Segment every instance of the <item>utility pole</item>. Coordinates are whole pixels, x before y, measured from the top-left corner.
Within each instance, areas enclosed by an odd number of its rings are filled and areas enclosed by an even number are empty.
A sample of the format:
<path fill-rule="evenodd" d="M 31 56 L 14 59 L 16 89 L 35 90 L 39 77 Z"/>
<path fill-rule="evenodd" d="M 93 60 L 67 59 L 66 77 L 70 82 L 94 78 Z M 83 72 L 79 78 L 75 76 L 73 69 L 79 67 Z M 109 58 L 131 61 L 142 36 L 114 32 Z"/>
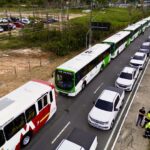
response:
<path fill-rule="evenodd" d="M 67 22 L 69 19 L 69 1 L 66 1 L 67 9 Z"/>
<path fill-rule="evenodd" d="M 89 28 L 90 28 L 89 31 L 89 46 L 88 47 L 90 48 L 92 44 L 92 28 L 91 24 L 92 20 L 92 14 L 93 4 L 93 0 L 91 0 L 91 5 L 90 3 L 91 7 L 90 5 L 91 8 L 90 15 Z"/>

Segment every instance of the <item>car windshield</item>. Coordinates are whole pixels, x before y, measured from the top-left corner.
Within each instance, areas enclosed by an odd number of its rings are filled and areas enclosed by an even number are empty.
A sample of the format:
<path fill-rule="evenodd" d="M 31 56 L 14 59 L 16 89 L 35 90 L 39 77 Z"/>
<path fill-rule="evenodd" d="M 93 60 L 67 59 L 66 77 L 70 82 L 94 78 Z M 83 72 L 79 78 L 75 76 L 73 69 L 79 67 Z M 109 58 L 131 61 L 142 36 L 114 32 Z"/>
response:
<path fill-rule="evenodd" d="M 132 74 L 124 72 L 123 71 L 120 75 L 120 79 L 121 78 L 132 80 Z"/>
<path fill-rule="evenodd" d="M 150 42 L 150 36 L 146 41 L 146 42 Z"/>
<path fill-rule="evenodd" d="M 149 49 L 149 46 L 143 45 L 142 44 L 141 49 Z"/>
<path fill-rule="evenodd" d="M 5 140 L 4 135 L 2 130 L 0 130 L 0 148 L 5 142 Z"/>
<path fill-rule="evenodd" d="M 138 56 L 136 55 L 132 58 L 138 60 L 143 60 L 144 58 L 144 56 Z"/>
<path fill-rule="evenodd" d="M 102 110 L 106 111 L 110 111 L 110 113 L 113 109 L 113 103 L 110 103 L 110 102 L 99 99 L 98 99 L 95 105 L 95 107 L 96 107 Z"/>
<path fill-rule="evenodd" d="M 56 70 L 55 76 L 55 80 L 57 87 L 63 90 L 71 90 L 73 88 L 74 84 L 73 76 L 74 78 L 74 76 L 72 72 L 69 72 L 61 70 Z"/>

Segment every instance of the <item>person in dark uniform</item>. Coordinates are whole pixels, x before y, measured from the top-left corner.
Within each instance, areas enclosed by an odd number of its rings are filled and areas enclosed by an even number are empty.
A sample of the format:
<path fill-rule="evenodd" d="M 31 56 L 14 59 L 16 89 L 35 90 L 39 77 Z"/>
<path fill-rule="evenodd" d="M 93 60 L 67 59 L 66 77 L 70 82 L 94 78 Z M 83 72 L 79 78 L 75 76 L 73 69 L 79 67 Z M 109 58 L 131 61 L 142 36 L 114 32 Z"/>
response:
<path fill-rule="evenodd" d="M 143 106 L 140 110 L 139 108 L 139 112 L 136 124 L 137 127 L 139 125 L 142 126 L 142 122 L 144 118 L 145 114 L 145 112 L 146 112 L 144 107 Z"/>

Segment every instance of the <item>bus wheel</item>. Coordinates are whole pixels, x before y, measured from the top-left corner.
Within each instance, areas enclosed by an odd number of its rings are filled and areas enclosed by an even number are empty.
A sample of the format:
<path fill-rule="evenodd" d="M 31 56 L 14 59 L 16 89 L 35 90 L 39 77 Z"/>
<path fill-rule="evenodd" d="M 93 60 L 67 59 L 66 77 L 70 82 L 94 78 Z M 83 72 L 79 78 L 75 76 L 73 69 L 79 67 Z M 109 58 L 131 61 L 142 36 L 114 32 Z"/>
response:
<path fill-rule="evenodd" d="M 21 142 L 21 147 L 25 147 L 26 146 L 30 143 L 32 135 L 31 137 L 31 133 L 27 133 L 26 136 L 25 134 Z"/>
<path fill-rule="evenodd" d="M 82 85 L 82 90 L 86 87 L 86 83 L 85 81 Z"/>

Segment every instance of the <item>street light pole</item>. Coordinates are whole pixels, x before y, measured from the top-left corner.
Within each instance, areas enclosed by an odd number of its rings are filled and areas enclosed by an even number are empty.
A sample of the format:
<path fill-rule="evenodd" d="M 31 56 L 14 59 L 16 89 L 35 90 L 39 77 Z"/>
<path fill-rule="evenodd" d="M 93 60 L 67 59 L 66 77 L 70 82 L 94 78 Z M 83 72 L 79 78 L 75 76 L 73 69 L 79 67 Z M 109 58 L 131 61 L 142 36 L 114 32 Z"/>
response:
<path fill-rule="evenodd" d="M 69 19 L 69 1 L 66 2 L 67 8 L 67 22 Z"/>
<path fill-rule="evenodd" d="M 92 12 L 93 4 L 92 0 L 91 1 L 91 7 L 90 5 L 91 9 L 90 14 L 90 18 L 89 29 L 90 27 L 89 32 L 89 46 L 88 47 L 90 48 L 92 44 L 92 28 L 91 24 L 92 20 Z"/>

